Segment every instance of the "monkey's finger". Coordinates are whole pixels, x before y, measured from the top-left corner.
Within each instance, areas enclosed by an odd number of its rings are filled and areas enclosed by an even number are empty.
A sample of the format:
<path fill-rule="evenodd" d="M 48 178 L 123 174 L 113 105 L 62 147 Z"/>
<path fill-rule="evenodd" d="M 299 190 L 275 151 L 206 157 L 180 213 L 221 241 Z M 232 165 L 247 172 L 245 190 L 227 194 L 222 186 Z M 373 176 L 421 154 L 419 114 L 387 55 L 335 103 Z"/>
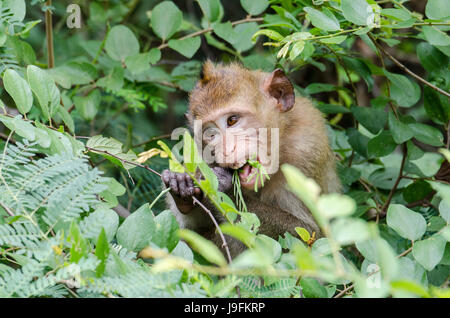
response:
<path fill-rule="evenodd" d="M 189 195 L 188 186 L 187 188 L 186 182 L 185 175 L 180 173 L 181 174 L 177 174 L 177 180 L 179 192 L 181 197 L 184 198 L 188 197 Z"/>
<path fill-rule="evenodd" d="M 162 180 L 167 188 L 168 186 L 169 188 L 170 174 L 170 170 L 167 169 L 163 171 L 162 176 Z"/>
<path fill-rule="evenodd" d="M 197 187 L 194 187 L 194 195 L 198 198 L 200 198 L 202 193 L 201 189 Z"/>
<path fill-rule="evenodd" d="M 177 182 L 176 173 L 170 172 L 170 180 L 169 182 L 172 193 L 179 195 L 179 191 Z"/>
<path fill-rule="evenodd" d="M 187 174 L 186 175 L 186 184 L 189 191 L 189 195 L 191 196 L 194 195 L 194 183 L 191 177 Z"/>

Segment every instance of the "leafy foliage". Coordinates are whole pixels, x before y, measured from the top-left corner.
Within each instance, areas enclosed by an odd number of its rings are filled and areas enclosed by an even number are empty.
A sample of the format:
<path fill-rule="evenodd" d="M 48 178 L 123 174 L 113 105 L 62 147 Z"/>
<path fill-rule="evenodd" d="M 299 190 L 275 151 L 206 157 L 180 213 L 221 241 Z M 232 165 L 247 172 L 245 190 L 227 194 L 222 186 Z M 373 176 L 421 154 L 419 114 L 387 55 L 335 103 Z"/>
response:
<path fill-rule="evenodd" d="M 0 0 L 0 109 L 0 297 L 237 297 L 272 297 L 449 297 L 450 190 L 448 136 L 450 114 L 449 95 L 449 7 L 444 0 L 412 1 L 333 0 L 329 1 L 291 0 L 196 1 L 193 5 L 172 1 L 82 1 L 81 29 L 66 27 L 68 1 L 59 1 L 48 8 L 43 1 Z M 184 153 L 180 158 L 165 134 L 183 122 L 187 94 L 195 85 L 205 56 L 226 62 L 238 60 L 248 68 L 270 71 L 279 66 L 292 78 L 297 95 L 309 96 L 326 119 L 330 144 L 338 159 L 337 170 L 344 186 L 343 194 L 321 194 L 318 185 L 291 166 L 281 167 L 291 190 L 309 208 L 326 237 L 318 239 L 303 228 L 296 228 L 298 238 L 288 234 L 275 239 L 259 234 L 259 217 L 247 209 L 236 183 L 237 203 L 218 190 L 217 178 L 203 160 L 185 161 L 199 156 L 191 135 L 183 134 Z M 155 173 L 167 167 L 190 174 L 203 192 L 229 222 L 220 226 L 221 231 L 243 242 L 249 249 L 231 261 L 215 245 L 192 231 L 181 230 L 171 212 L 163 209 L 161 182 Z M 45 32 L 44 15 L 51 13 L 54 19 L 53 40 Z M 204 177 L 194 178 L 198 170 Z"/>

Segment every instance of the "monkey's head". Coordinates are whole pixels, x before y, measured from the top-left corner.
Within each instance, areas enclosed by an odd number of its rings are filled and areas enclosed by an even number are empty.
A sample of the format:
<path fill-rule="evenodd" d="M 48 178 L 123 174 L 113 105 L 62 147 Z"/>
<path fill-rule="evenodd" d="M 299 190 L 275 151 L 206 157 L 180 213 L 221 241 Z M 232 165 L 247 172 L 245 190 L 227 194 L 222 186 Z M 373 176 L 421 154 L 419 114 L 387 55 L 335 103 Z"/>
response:
<path fill-rule="evenodd" d="M 293 86 L 282 70 L 278 69 L 270 73 L 248 70 L 238 64 L 216 65 L 209 61 L 204 64 L 201 78 L 190 95 L 189 102 L 189 111 L 187 118 L 195 133 L 200 133 L 195 129 L 201 121 L 201 130 L 203 146 L 203 158 L 208 162 L 214 161 L 220 166 L 233 169 L 238 169 L 242 187 L 254 188 L 256 177 L 249 178 L 253 173 L 255 168 L 246 163 L 248 159 L 259 161 L 268 173 L 272 174 L 278 170 L 278 152 L 278 143 L 283 136 L 283 121 L 286 121 L 284 114 L 294 107 L 295 99 Z M 274 164 L 274 156 L 276 156 L 276 168 Z"/>

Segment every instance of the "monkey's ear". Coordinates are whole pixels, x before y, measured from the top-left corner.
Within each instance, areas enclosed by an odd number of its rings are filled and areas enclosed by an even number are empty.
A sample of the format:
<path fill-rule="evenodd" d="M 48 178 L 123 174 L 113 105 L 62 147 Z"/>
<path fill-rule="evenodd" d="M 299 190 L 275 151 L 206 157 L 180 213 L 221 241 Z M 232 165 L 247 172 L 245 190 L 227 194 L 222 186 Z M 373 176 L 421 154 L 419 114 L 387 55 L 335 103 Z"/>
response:
<path fill-rule="evenodd" d="M 280 69 L 276 69 L 265 79 L 263 84 L 263 88 L 268 94 L 276 99 L 278 103 L 277 106 L 281 112 L 285 112 L 290 110 L 294 106 L 295 100 L 294 88 L 292 84 L 287 77 L 284 72 Z"/>

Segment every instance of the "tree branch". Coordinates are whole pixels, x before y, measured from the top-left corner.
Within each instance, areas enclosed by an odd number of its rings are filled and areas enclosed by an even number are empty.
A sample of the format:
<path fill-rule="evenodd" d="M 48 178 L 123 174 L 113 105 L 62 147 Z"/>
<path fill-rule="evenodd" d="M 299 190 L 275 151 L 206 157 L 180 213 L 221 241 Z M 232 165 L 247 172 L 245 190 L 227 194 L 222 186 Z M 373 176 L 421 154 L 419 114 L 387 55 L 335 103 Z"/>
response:
<path fill-rule="evenodd" d="M 410 70 L 388 52 L 374 39 L 373 34 L 372 36 L 369 32 L 369 36 L 380 51 L 405 72 L 407 73 L 419 81 L 440 93 L 448 97 L 450 97 L 450 93 L 447 92 L 441 89 L 427 81 Z"/>
<path fill-rule="evenodd" d="M 47 45 L 47 52 L 48 68 L 53 68 L 54 66 L 54 55 L 53 36 L 52 15 L 52 14 L 49 8 L 52 4 L 52 0 L 47 0 L 46 3 L 45 20 L 46 35 Z"/>

